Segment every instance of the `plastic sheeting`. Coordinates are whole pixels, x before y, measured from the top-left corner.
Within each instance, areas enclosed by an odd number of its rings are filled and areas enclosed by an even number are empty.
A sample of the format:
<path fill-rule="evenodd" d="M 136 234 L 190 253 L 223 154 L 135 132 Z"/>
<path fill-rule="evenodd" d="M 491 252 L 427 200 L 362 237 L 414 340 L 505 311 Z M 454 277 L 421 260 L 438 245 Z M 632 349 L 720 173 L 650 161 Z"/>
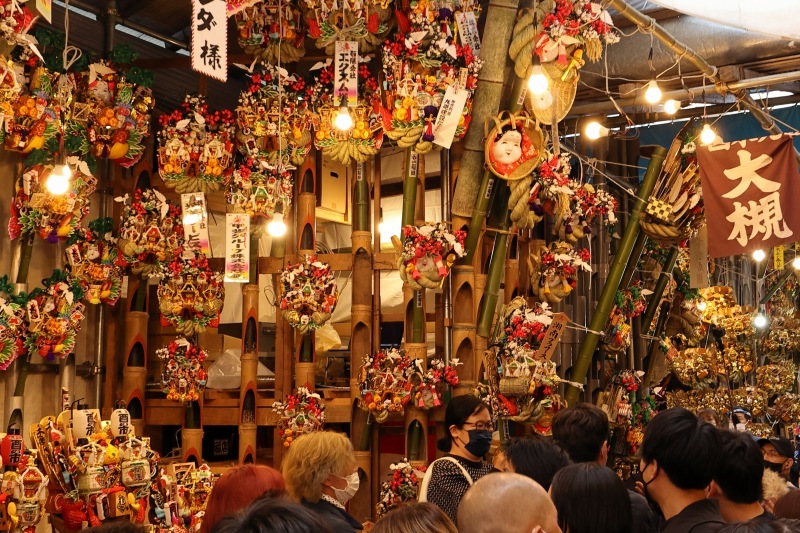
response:
<path fill-rule="evenodd" d="M 768 35 L 772 35 L 790 39 L 800 39 L 800 26 L 796 21 L 800 0 L 763 0 L 756 2 L 749 0 L 651 0 L 656 4 L 682 13 L 725 25 Z"/>

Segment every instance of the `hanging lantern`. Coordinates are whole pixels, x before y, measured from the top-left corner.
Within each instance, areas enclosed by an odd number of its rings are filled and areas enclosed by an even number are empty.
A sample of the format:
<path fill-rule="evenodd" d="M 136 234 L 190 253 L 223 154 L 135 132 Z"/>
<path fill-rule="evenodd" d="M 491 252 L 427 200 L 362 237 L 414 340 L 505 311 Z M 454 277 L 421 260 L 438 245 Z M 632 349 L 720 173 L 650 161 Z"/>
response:
<path fill-rule="evenodd" d="M 14 424 L 8 428 L 7 434 L 0 442 L 0 456 L 2 456 L 3 465 L 12 469 L 16 469 L 22 458 L 24 447 L 24 442 L 18 425 Z"/>
<path fill-rule="evenodd" d="M 125 403 L 121 401 L 117 403 L 116 408 L 112 413 L 110 417 L 110 426 L 112 435 L 116 438 L 126 438 L 130 435 L 131 429 L 130 420 L 131 420 L 129 411 L 125 407 Z"/>
<path fill-rule="evenodd" d="M 86 438 L 87 439 L 93 434 L 99 430 L 99 428 L 96 423 L 95 414 L 95 410 L 89 409 L 87 404 L 79 404 L 77 410 L 73 410 L 72 417 L 72 435 L 73 439 L 77 440 Z"/>

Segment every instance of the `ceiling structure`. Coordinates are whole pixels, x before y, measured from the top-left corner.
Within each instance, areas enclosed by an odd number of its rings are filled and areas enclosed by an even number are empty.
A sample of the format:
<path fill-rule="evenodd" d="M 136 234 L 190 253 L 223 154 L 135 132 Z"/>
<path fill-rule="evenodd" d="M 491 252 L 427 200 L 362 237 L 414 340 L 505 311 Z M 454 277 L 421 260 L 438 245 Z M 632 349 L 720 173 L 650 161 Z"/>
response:
<path fill-rule="evenodd" d="M 158 109 L 167 110 L 177 107 L 186 93 L 201 91 L 207 94 L 211 106 L 233 108 L 247 80 L 245 72 L 235 67 L 230 68 L 228 84 L 202 78 L 191 70 L 189 58 L 185 51 L 191 41 L 190 30 L 191 4 L 189 0 L 71 0 L 69 43 L 86 50 L 102 51 L 104 42 L 104 20 L 110 4 L 114 5 L 118 16 L 114 42 L 131 44 L 142 56 L 137 64 L 155 71 L 156 80 L 154 88 Z M 637 123 L 669 118 L 656 108 L 642 105 L 641 87 L 649 77 L 648 53 L 653 46 L 652 66 L 663 91 L 691 89 L 708 83 L 688 61 L 680 61 L 680 77 L 675 54 L 617 13 L 612 12 L 615 23 L 624 36 L 620 42 L 608 48 L 602 62 L 584 66 L 574 110 L 581 114 L 617 114 L 607 95 L 618 99 L 627 97 L 625 109 Z M 749 32 L 681 14 L 644 0 L 635 0 L 627 3 L 654 18 L 680 41 L 696 51 L 712 65 L 720 67 L 725 81 L 800 71 L 800 51 L 793 41 Z M 786 91 L 784 96 L 769 103 L 797 102 L 800 98 L 800 81 L 772 85 L 766 89 Z M 251 59 L 239 49 L 233 24 L 229 24 L 229 63 L 250 63 Z M 321 57 L 309 39 L 306 48 L 306 59 L 293 68 L 304 70 Z M 53 7 L 53 28 L 64 31 L 64 3 L 56 0 Z M 704 95 L 707 102 L 719 104 L 719 112 L 728 109 L 733 101 L 709 92 Z M 574 112 L 566 124 L 567 131 L 579 114 Z M 688 104 L 688 92 L 683 99 Z M 695 95 L 695 101 L 704 99 Z"/>

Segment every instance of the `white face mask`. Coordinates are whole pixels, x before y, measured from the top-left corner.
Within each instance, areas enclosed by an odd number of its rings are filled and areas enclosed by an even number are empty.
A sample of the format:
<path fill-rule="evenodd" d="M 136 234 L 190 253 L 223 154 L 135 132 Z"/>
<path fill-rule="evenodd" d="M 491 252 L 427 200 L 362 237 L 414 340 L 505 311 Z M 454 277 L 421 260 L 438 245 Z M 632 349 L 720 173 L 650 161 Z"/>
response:
<path fill-rule="evenodd" d="M 344 506 L 355 494 L 358 491 L 360 483 L 358 472 L 354 472 L 346 477 L 336 476 L 347 481 L 347 486 L 343 489 L 332 487 L 334 492 L 335 498 Z"/>

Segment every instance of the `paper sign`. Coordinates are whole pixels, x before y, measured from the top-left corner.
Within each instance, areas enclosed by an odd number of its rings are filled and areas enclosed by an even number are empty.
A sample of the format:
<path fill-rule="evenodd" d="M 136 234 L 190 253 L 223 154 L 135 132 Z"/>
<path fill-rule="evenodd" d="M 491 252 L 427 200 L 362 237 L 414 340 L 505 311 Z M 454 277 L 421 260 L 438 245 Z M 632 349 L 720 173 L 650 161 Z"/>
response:
<path fill-rule="evenodd" d="M 536 353 L 536 358 L 541 359 L 543 358 L 549 361 L 552 357 L 559 342 L 561 337 L 566 329 L 569 319 L 565 313 L 555 313 L 551 323 L 547 328 L 544 339 L 543 339 L 539 348 Z"/>
<path fill-rule="evenodd" d="M 224 280 L 227 282 L 248 283 L 250 275 L 249 269 L 250 239 L 249 240 L 250 218 L 246 213 L 228 213 L 226 216 L 226 254 L 225 273 Z"/>
<path fill-rule="evenodd" d="M 415 151 L 411 151 L 410 155 L 409 166 L 409 170 L 408 174 L 410 178 L 417 178 L 419 170 L 419 153 Z"/>
<path fill-rule="evenodd" d="M 784 270 L 785 266 L 784 257 L 784 248 L 783 244 L 778 246 L 774 247 L 773 251 L 774 267 L 777 270 Z"/>
<path fill-rule="evenodd" d="M 347 107 L 356 107 L 358 94 L 357 89 L 359 60 L 358 51 L 358 42 L 354 41 L 336 41 L 335 46 L 335 77 L 334 81 L 335 93 L 335 106 L 340 107 L 342 97 L 347 97 Z"/>
<path fill-rule="evenodd" d="M 709 287 L 708 266 L 708 236 L 707 227 L 703 226 L 698 231 L 697 235 L 690 240 L 690 288 L 704 288 Z"/>
<path fill-rule="evenodd" d="M 226 0 L 192 0 L 192 42 L 191 53 L 193 70 L 223 82 L 227 81 L 228 62 L 227 51 L 227 27 Z"/>
<path fill-rule="evenodd" d="M 36 0 L 36 9 L 43 18 L 47 20 L 47 22 L 52 24 L 52 0 Z"/>
<path fill-rule="evenodd" d="M 479 56 L 481 47 L 481 41 L 476 17 L 474 12 L 471 11 L 467 12 L 459 12 L 455 14 L 455 18 L 461 38 L 462 45 L 469 46 L 472 50 L 475 56 Z"/>
<path fill-rule="evenodd" d="M 434 143 L 447 149 L 451 147 L 453 141 L 469 94 L 467 90 L 456 90 L 453 86 L 449 86 L 447 89 L 443 99 L 433 128 L 434 138 Z"/>
<path fill-rule="evenodd" d="M 185 237 L 185 248 L 196 253 L 202 253 L 208 256 L 212 255 L 209 242 L 208 223 L 208 219 L 206 201 L 204 193 L 189 193 L 181 195 L 184 233 Z"/>

